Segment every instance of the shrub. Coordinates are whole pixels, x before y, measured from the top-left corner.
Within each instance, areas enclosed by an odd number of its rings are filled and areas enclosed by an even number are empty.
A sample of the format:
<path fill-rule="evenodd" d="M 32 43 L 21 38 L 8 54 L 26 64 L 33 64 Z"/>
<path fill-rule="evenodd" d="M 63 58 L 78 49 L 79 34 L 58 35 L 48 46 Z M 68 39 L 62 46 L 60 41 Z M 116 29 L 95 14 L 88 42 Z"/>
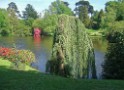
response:
<path fill-rule="evenodd" d="M 108 52 L 106 53 L 105 60 L 103 67 L 103 76 L 104 78 L 113 79 L 124 79 L 124 32 L 120 33 L 121 32 L 116 32 L 112 34 L 111 37 L 110 39 L 109 37 L 109 40 L 110 44 L 109 42 Z"/>
<path fill-rule="evenodd" d="M 6 48 L 0 47 L 0 57 L 6 58 L 6 59 L 10 60 L 10 61 L 15 63 L 19 62 L 24 63 L 29 65 L 30 64 L 35 60 L 35 56 L 31 51 L 27 50 L 19 50 L 12 48 Z"/>
<path fill-rule="evenodd" d="M 35 59 L 35 55 L 29 50 L 18 50 L 17 54 L 18 52 L 17 56 L 18 54 L 17 58 L 19 58 L 19 60 L 23 63 L 29 64 L 32 63 Z"/>
<path fill-rule="evenodd" d="M 5 58 L 9 57 L 12 53 L 12 50 L 8 48 L 6 48 L 0 47 L 0 57 L 4 57 Z"/>

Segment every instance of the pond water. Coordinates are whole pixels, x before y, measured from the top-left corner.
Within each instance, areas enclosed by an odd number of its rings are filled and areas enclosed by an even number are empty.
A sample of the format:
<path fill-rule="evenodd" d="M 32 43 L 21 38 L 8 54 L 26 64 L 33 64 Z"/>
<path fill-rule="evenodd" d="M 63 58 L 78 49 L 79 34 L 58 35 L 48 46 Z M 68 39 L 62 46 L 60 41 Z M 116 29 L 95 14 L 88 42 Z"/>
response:
<path fill-rule="evenodd" d="M 17 49 L 22 49 L 31 50 L 36 56 L 36 63 L 35 61 L 32 65 L 32 67 L 36 68 L 42 72 L 45 72 L 47 60 L 51 59 L 50 58 L 52 46 L 52 37 L 43 37 L 34 39 L 33 37 L 0 37 L 0 46 L 9 47 L 10 47 L 16 46 Z M 95 57 L 96 63 L 97 77 L 99 78 L 101 77 L 102 69 L 101 64 L 103 63 L 104 59 L 105 51 L 106 53 L 107 41 L 105 39 L 98 37 L 91 37 L 92 39 L 95 50 Z"/>
<path fill-rule="evenodd" d="M 32 64 L 33 67 L 41 71 L 41 72 L 45 72 L 47 60 L 51 59 L 50 58 L 51 51 L 52 47 L 52 37 L 48 37 L 36 38 L 35 39 L 32 37 L 0 37 L 0 46 L 9 47 L 16 47 L 18 49 L 23 49 L 30 50 L 35 54 L 36 58 L 36 62 Z"/>
<path fill-rule="evenodd" d="M 97 78 L 100 79 L 101 79 L 102 71 L 102 65 L 104 61 L 105 57 L 105 54 L 107 50 L 108 44 L 107 40 L 105 38 L 101 37 L 91 37 L 93 43 L 95 55 L 95 61 L 97 74 Z"/>

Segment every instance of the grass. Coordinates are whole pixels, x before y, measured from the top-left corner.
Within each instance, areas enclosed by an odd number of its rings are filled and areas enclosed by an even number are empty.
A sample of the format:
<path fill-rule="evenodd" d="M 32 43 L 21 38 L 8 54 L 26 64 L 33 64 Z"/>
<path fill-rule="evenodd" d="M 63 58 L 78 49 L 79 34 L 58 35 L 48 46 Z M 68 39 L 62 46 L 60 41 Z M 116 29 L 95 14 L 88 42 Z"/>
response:
<path fill-rule="evenodd" d="M 53 75 L 43 74 L 35 70 L 21 71 L 13 70 L 9 68 L 10 62 L 3 60 L 2 62 L 0 59 L 0 90 L 124 90 L 124 81 L 120 80 L 84 80 L 86 79 L 81 80 L 77 79 L 65 78 L 58 76 Z"/>
<path fill-rule="evenodd" d="M 0 66 L 4 66 L 9 69 L 12 68 L 13 68 L 14 64 L 11 62 L 7 60 L 0 59 Z M 32 70 L 36 70 L 34 69 L 29 66 L 25 65 L 25 66 L 24 70 L 27 71 Z"/>
<path fill-rule="evenodd" d="M 105 30 L 99 30 L 87 29 L 86 32 L 91 36 L 105 36 Z"/>

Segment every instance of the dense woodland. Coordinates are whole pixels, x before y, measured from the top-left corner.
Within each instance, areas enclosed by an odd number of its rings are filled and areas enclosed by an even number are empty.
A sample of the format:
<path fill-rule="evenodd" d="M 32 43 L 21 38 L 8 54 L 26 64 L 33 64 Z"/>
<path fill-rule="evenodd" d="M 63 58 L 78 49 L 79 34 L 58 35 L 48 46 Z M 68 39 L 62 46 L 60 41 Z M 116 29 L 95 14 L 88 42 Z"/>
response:
<path fill-rule="evenodd" d="M 87 1 L 82 0 L 75 3 L 75 8 L 73 11 L 69 8 L 69 4 L 70 3 L 57 0 L 53 2 L 52 2 L 48 9 L 45 10 L 44 15 L 43 17 L 40 16 L 32 5 L 28 4 L 25 8 L 21 15 L 20 13 L 21 13 L 18 9 L 18 5 L 17 7 L 16 3 L 12 2 L 8 4 L 8 8 L 6 9 L 0 9 L 0 35 L 3 36 L 28 36 L 32 35 L 33 31 L 32 33 L 34 27 L 38 27 L 44 32 L 41 34 L 49 35 L 53 35 L 55 28 L 57 24 L 56 22 L 57 20 L 57 15 L 64 14 L 71 16 L 75 16 L 79 18 L 85 26 L 85 27 L 94 31 L 101 31 L 101 33 L 106 35 L 114 31 L 122 31 L 119 29 L 123 29 L 124 28 L 123 23 L 124 25 L 124 0 L 122 0 L 110 1 L 105 4 L 105 8 L 99 11 L 95 11 L 93 6 Z"/>

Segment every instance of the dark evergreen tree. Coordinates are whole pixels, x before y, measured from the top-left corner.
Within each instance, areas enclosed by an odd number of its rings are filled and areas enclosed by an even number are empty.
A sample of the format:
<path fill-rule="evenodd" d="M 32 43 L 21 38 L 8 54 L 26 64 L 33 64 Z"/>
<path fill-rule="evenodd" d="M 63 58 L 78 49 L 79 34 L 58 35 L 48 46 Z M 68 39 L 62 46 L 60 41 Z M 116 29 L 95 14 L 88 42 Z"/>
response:
<path fill-rule="evenodd" d="M 68 8 L 69 4 L 68 2 L 62 1 Z"/>
<path fill-rule="evenodd" d="M 122 33 L 118 32 L 114 32 L 113 34 L 111 33 L 108 38 L 109 42 L 108 52 L 106 53 L 105 62 L 103 66 L 103 74 L 104 78 L 111 79 L 124 79 L 124 30 Z"/>
<path fill-rule="evenodd" d="M 103 27 L 101 26 L 102 24 L 102 20 L 104 16 L 104 11 L 101 9 L 98 15 L 98 21 L 97 22 L 98 28 L 99 28 Z"/>
<path fill-rule="evenodd" d="M 76 14 L 79 18 L 84 24 L 86 27 L 89 27 L 90 21 L 89 15 L 87 14 L 91 14 L 91 16 L 92 16 L 94 9 L 93 11 L 93 7 L 94 6 L 90 5 L 89 1 L 80 0 L 80 1 L 75 4 L 76 6 L 75 10 Z"/>
<path fill-rule="evenodd" d="M 17 7 L 15 3 L 13 2 L 12 2 L 7 5 L 9 5 L 7 9 L 8 11 L 8 9 L 12 9 L 16 12 L 19 12 Z"/>
<path fill-rule="evenodd" d="M 16 4 L 17 3 L 12 2 L 8 4 L 8 6 L 7 10 L 9 11 L 10 9 L 14 11 L 20 18 L 21 16 L 21 15 Z"/>
<path fill-rule="evenodd" d="M 38 18 L 37 12 L 35 10 L 32 5 L 28 4 L 27 5 L 25 9 L 25 11 L 23 11 L 23 18 L 26 19 L 33 18 L 34 19 Z"/>
<path fill-rule="evenodd" d="M 94 12 L 91 18 L 91 27 L 96 30 L 97 29 L 99 29 L 98 24 L 98 19 L 99 11 L 94 11 Z"/>

